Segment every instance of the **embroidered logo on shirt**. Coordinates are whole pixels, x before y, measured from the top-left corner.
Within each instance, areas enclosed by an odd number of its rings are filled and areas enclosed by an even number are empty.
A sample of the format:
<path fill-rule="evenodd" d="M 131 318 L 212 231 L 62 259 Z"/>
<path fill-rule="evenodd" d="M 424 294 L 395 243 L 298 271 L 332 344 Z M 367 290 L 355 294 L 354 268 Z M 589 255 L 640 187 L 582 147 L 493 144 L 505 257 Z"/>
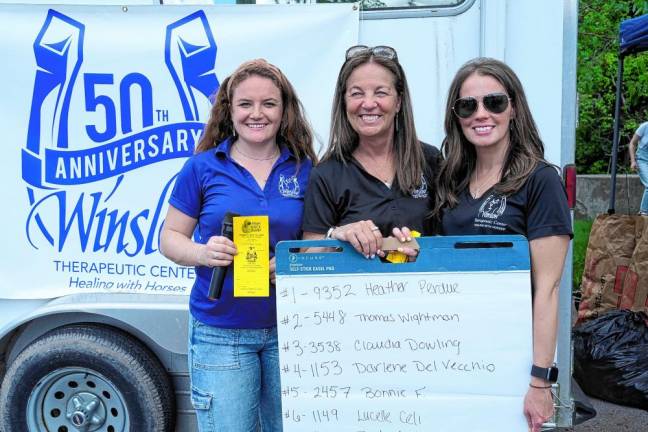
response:
<path fill-rule="evenodd" d="M 428 198 L 428 188 L 427 183 L 425 178 L 422 174 L 421 177 L 421 182 L 420 186 L 413 191 L 411 195 L 412 197 L 417 199 Z"/>
<path fill-rule="evenodd" d="M 495 194 L 490 194 L 484 201 L 478 210 L 478 214 L 474 221 L 474 227 L 487 228 L 500 231 L 506 231 L 506 224 L 497 220 L 506 211 L 506 196 Z"/>
<path fill-rule="evenodd" d="M 279 191 L 282 196 L 292 198 L 298 198 L 300 194 L 300 188 L 298 180 L 295 175 L 289 177 L 285 177 L 282 173 L 279 179 Z"/>
<path fill-rule="evenodd" d="M 490 194 L 480 207 L 478 215 L 480 217 L 491 219 L 496 219 L 503 214 L 506 208 L 506 197 L 494 194 Z"/>

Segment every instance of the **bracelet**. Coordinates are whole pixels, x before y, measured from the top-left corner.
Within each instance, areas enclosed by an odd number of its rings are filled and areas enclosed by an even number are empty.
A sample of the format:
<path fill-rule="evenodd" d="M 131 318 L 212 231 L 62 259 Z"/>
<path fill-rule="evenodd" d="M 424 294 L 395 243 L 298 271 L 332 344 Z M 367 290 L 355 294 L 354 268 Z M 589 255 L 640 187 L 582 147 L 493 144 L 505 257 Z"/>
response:
<path fill-rule="evenodd" d="M 332 235 L 334 231 L 337 227 L 333 226 L 334 227 L 330 227 L 325 236 L 325 239 L 331 239 L 333 238 Z"/>
<path fill-rule="evenodd" d="M 529 383 L 529 385 L 531 388 L 540 389 L 548 389 L 552 388 L 552 385 L 544 386 L 539 386 Z"/>

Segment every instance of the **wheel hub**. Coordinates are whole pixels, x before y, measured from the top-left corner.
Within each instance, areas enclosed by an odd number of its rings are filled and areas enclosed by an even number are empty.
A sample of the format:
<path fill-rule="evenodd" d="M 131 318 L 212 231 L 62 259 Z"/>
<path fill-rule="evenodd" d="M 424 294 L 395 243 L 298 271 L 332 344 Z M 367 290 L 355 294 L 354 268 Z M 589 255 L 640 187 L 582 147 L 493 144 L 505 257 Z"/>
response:
<path fill-rule="evenodd" d="M 122 394 L 113 385 L 109 380 L 93 371 L 81 368 L 65 368 L 54 371 L 43 378 L 34 389 L 28 403 L 28 425 L 30 431 L 49 432 L 67 431 L 72 432 L 124 432 L 130 430 L 127 411 Z"/>
<path fill-rule="evenodd" d="M 74 426 L 79 427 L 84 426 L 86 419 L 85 414 L 82 412 L 77 412 L 79 411 L 72 413 L 72 415 L 68 414 L 68 418 L 70 418 Z"/>
<path fill-rule="evenodd" d="M 87 392 L 80 392 L 73 395 L 69 400 L 67 404 L 67 410 L 66 417 L 79 431 L 88 432 L 94 431 L 104 423 L 106 418 L 106 411 L 105 406 L 100 399 L 95 394 Z"/>

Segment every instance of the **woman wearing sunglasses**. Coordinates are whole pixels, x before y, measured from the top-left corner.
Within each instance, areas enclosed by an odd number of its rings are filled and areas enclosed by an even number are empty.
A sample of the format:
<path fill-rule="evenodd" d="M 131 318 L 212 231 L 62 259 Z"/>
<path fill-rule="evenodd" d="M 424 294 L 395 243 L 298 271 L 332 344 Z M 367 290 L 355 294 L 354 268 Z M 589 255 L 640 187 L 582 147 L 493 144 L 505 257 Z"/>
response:
<path fill-rule="evenodd" d="M 556 378 L 557 370 L 552 367 L 555 349 L 558 314 L 558 289 L 569 241 L 572 236 L 571 220 L 564 189 L 557 169 L 544 159 L 544 147 L 527 103 L 523 88 L 517 76 L 507 65 L 494 59 L 478 58 L 463 65 L 457 73 L 449 89 L 445 120 L 446 137 L 441 148 L 446 160 L 441 163 L 434 214 L 441 220 L 442 233 L 446 235 L 499 234 L 520 234 L 528 237 L 530 249 L 533 293 L 533 364 L 528 391 L 524 401 L 524 411 L 530 430 L 539 432 L 541 425 L 553 415 L 551 384 Z"/>
<path fill-rule="evenodd" d="M 304 239 L 333 238 L 349 242 L 356 250 L 368 258 L 385 255 L 381 250 L 383 236 L 393 235 L 403 241 L 411 236 L 410 228 L 423 233 L 425 216 L 429 213 L 429 201 L 439 153 L 437 149 L 418 141 L 414 124 L 411 100 L 405 75 L 393 48 L 385 46 L 355 46 L 347 50 L 345 61 L 339 73 L 334 96 L 329 144 L 320 164 L 313 169 L 305 199 L 303 225 Z M 406 248 L 403 252 L 411 255 L 415 252 Z"/>

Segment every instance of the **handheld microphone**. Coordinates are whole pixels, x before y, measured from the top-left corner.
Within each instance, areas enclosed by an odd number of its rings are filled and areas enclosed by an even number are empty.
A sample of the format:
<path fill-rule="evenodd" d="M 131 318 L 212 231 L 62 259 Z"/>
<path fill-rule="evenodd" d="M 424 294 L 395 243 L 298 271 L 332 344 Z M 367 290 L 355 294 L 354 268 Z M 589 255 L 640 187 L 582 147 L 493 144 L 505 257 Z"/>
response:
<path fill-rule="evenodd" d="M 212 276 L 210 282 L 208 296 L 209 300 L 215 300 L 220 298 L 222 291 L 224 279 L 228 269 L 231 265 L 225 266 L 218 266 L 213 268 Z M 224 216 L 221 228 L 221 236 L 228 238 L 229 240 L 233 240 L 233 217 L 239 216 L 237 213 L 226 212 L 225 216 Z"/>

